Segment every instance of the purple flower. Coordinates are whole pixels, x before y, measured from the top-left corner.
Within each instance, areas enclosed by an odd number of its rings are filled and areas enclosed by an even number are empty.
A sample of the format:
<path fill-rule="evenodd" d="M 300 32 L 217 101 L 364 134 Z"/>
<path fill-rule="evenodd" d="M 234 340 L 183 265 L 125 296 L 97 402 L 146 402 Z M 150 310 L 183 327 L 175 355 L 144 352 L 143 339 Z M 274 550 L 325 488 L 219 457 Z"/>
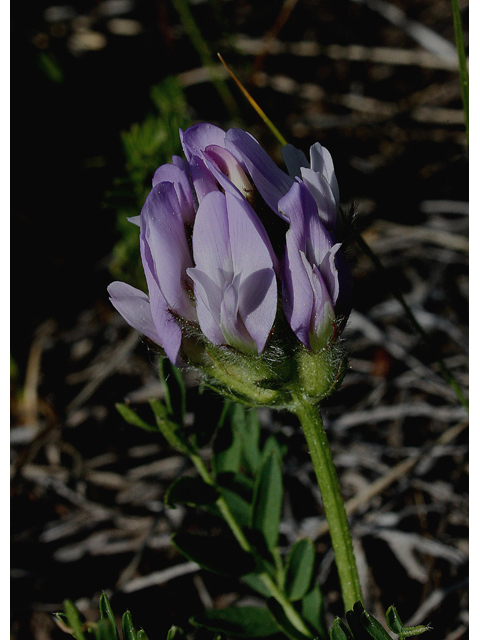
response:
<path fill-rule="evenodd" d="M 308 350 L 319 351 L 326 345 L 340 313 L 349 314 L 348 272 L 338 243 L 334 238 L 339 198 L 331 155 L 318 143 L 310 149 L 310 165 L 303 153 L 288 145 L 282 150 L 289 173 L 282 172 L 250 134 L 238 129 L 223 130 L 211 124 L 200 124 L 179 132 L 186 160 L 174 155 L 172 163 L 160 166 L 153 176 L 153 187 L 138 217 L 130 219 L 140 227 L 140 250 L 148 288 L 148 295 L 124 283 L 114 281 L 108 289 L 112 303 L 130 325 L 161 346 L 173 364 L 189 363 L 188 338 L 193 338 L 201 349 L 209 343 L 219 346 L 228 345 L 243 354 L 261 355 L 267 347 L 278 309 L 278 291 L 281 295 L 284 313 L 296 337 Z M 265 228 L 254 209 L 262 199 L 272 213 L 266 228 L 276 227 L 275 252 Z"/>

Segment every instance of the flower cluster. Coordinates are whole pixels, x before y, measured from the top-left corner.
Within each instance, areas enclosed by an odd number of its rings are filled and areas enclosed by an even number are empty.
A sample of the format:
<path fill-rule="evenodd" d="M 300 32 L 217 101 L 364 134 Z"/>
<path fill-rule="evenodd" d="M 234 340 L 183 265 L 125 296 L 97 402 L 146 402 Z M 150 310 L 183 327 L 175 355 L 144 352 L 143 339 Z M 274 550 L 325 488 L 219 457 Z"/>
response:
<path fill-rule="evenodd" d="M 198 124 L 180 133 L 185 159 L 174 156 L 171 163 L 159 167 L 153 176 L 153 187 L 139 216 L 130 220 L 140 227 L 140 249 L 149 295 L 122 282 L 113 282 L 108 289 L 112 303 L 129 324 L 161 347 L 173 364 L 200 364 L 202 356 L 198 354 L 210 346 L 222 347 L 258 359 L 268 348 L 278 325 L 278 332 L 290 335 L 302 349 L 315 353 L 322 351 L 349 312 L 350 278 L 345 259 L 335 238 L 339 200 L 338 187 L 330 153 L 318 143 L 310 148 L 310 163 L 302 152 L 287 144 L 282 152 L 289 174 L 279 168 L 251 135 L 239 129 L 223 130 L 211 124 Z M 281 316 L 286 319 L 291 330 L 277 319 Z"/>

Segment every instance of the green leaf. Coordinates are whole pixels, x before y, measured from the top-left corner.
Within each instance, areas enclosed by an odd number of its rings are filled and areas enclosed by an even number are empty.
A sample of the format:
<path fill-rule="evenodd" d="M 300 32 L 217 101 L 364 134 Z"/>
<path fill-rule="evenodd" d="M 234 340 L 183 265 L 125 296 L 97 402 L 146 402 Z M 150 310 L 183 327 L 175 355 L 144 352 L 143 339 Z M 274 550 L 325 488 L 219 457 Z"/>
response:
<path fill-rule="evenodd" d="M 260 463 L 260 451 L 259 447 L 260 433 L 260 422 L 257 410 L 255 409 L 246 410 L 242 407 L 245 416 L 242 443 L 242 461 L 248 474 L 254 477 Z"/>
<path fill-rule="evenodd" d="M 253 572 L 255 568 L 255 562 L 252 556 L 243 550 L 235 539 L 224 536 L 211 536 L 197 535 L 181 531 L 173 535 L 172 542 L 182 554 L 202 567 L 220 575 L 233 576 L 241 576 Z"/>
<path fill-rule="evenodd" d="M 370 614 L 365 610 L 360 614 L 360 621 L 363 627 L 370 637 L 376 640 L 391 640 L 390 636 L 381 624 Z"/>
<path fill-rule="evenodd" d="M 391 631 L 397 634 L 400 634 L 403 628 L 403 624 L 402 623 L 399 615 L 395 607 L 392 605 L 387 609 L 386 614 L 386 618 L 387 624 Z"/>
<path fill-rule="evenodd" d="M 147 635 L 143 629 L 140 629 L 137 634 L 136 640 L 148 640 L 148 639 Z"/>
<path fill-rule="evenodd" d="M 227 489 L 223 489 L 220 491 L 239 526 L 243 528 L 249 525 L 251 517 L 251 505 L 234 491 Z"/>
<path fill-rule="evenodd" d="M 332 629 L 330 631 L 330 640 L 355 640 L 352 635 L 350 631 L 343 621 L 339 618 L 336 618 L 333 625 Z"/>
<path fill-rule="evenodd" d="M 267 601 L 267 605 L 269 610 L 284 633 L 292 640 L 312 640 L 311 637 L 304 634 L 297 629 L 290 621 L 281 605 L 278 601 L 271 597 Z"/>
<path fill-rule="evenodd" d="M 166 440 L 173 448 L 182 453 L 189 455 L 195 454 L 195 450 L 187 438 L 181 426 L 165 417 L 166 409 L 164 405 L 157 400 L 150 400 L 149 403 L 154 413 L 157 426 Z"/>
<path fill-rule="evenodd" d="M 265 585 L 263 581 L 259 576 L 259 575 L 255 573 L 251 573 L 242 577 L 242 581 L 246 583 L 249 587 L 266 598 L 270 597 L 271 595 L 270 591 Z"/>
<path fill-rule="evenodd" d="M 98 621 L 95 626 L 95 640 L 118 640 L 118 635 L 116 625 L 112 626 L 112 622 L 107 618 Z"/>
<path fill-rule="evenodd" d="M 192 506 L 200 506 L 210 504 L 214 502 L 219 498 L 220 494 L 215 487 L 206 483 L 199 477 L 193 477 L 186 476 L 176 479 L 169 487 L 165 496 L 165 504 L 169 507 L 173 508 L 178 504 L 184 504 Z"/>
<path fill-rule="evenodd" d="M 276 452 L 272 452 L 264 461 L 256 479 L 252 509 L 252 515 L 251 528 L 262 533 L 266 542 L 268 548 L 271 550 L 276 547 L 278 540 L 281 517 L 283 494 L 283 490 L 281 468 L 279 458 Z"/>
<path fill-rule="evenodd" d="M 137 639 L 130 611 L 126 611 L 122 617 L 122 628 L 123 640 L 137 640 Z"/>
<path fill-rule="evenodd" d="M 116 403 L 115 406 L 117 410 L 126 422 L 134 426 L 139 427 L 147 431 L 154 432 L 158 432 L 158 427 L 151 425 L 138 416 L 138 414 L 126 404 Z"/>
<path fill-rule="evenodd" d="M 227 407 L 225 412 L 220 419 L 216 436 L 213 445 L 213 450 L 212 465 L 216 476 L 228 472 L 236 474 L 240 470 L 242 447 L 242 435 L 245 417 L 243 407 L 235 403 L 230 403 Z"/>
<path fill-rule="evenodd" d="M 305 538 L 297 541 L 291 549 L 287 559 L 286 568 L 285 592 L 288 598 L 292 601 L 301 600 L 308 591 L 310 587 L 313 574 L 315 555 L 315 549 L 313 543 L 310 539 Z"/>
<path fill-rule="evenodd" d="M 75 640 L 85 640 L 85 636 L 83 632 L 83 625 L 80 619 L 79 613 L 72 601 L 67 599 L 63 604 L 67 621 L 69 626 L 72 630 L 72 634 Z"/>
<path fill-rule="evenodd" d="M 213 632 L 222 633 L 232 637 L 245 638 L 264 637 L 279 633 L 279 628 L 269 610 L 257 607 L 232 607 L 221 610 L 206 611 L 191 618 L 190 621 L 193 626 L 206 628 Z"/>
<path fill-rule="evenodd" d="M 101 619 L 107 619 L 110 621 L 112 629 L 112 638 L 115 640 L 119 640 L 115 617 L 114 615 L 108 599 L 105 593 L 102 593 L 99 600 L 99 607 Z"/>
<path fill-rule="evenodd" d="M 306 622 L 310 624 L 315 631 L 320 640 L 327 640 L 328 634 L 323 603 L 323 596 L 319 585 L 315 584 L 311 591 L 306 594 L 302 600 L 302 616 Z"/>

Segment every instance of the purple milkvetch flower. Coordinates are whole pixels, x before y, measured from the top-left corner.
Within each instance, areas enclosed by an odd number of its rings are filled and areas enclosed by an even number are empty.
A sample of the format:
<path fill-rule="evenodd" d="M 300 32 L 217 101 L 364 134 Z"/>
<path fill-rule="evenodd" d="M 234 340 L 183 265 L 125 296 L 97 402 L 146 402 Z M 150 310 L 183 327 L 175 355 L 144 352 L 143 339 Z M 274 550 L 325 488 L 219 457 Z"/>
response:
<path fill-rule="evenodd" d="M 140 249 L 149 295 L 124 283 L 114 282 L 108 288 L 111 301 L 128 323 L 161 347 L 174 364 L 189 363 L 202 368 L 197 349 L 193 359 L 187 346 L 192 339 L 203 354 L 208 344 L 221 349 L 225 346 L 245 356 L 262 356 L 275 329 L 277 311 L 281 307 L 293 332 L 292 336 L 277 335 L 276 345 L 285 340 L 285 354 L 300 348 L 319 353 L 328 344 L 335 326 L 339 327 L 340 315 L 348 316 L 350 291 L 348 269 L 335 234 L 339 200 L 338 187 L 330 154 L 318 143 L 310 148 L 310 163 L 302 152 L 289 145 L 282 150 L 288 173 L 279 168 L 251 135 L 239 129 L 225 131 L 211 124 L 198 124 L 179 134 L 186 159 L 174 156 L 171 163 L 159 167 L 153 176 L 152 187 L 139 216 L 130 220 L 140 227 Z M 275 250 L 265 228 L 276 231 Z M 267 206 L 261 206 L 262 222 L 256 208 L 263 199 Z"/>

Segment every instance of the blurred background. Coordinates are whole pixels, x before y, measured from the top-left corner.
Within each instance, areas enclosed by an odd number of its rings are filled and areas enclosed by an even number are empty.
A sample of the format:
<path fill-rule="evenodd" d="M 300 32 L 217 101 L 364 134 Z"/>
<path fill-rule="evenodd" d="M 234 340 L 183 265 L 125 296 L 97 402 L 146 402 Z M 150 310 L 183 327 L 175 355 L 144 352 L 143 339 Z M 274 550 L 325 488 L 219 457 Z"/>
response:
<path fill-rule="evenodd" d="M 332 152 L 344 209 L 355 208 L 357 227 L 385 267 L 379 271 L 353 240 L 346 250 L 355 275 L 354 311 L 344 335 L 351 365 L 342 389 L 325 406 L 327 425 L 347 500 L 383 477 L 386 485 L 352 508 L 352 525 L 368 602 L 375 616 L 394 602 L 405 621 L 432 622 L 431 640 L 467 638 L 467 504 L 466 410 L 439 370 L 441 357 L 466 394 L 468 358 L 468 159 L 451 4 L 448 0 L 134 0 L 81 1 L 59 5 L 39 0 L 11 4 L 12 109 L 11 332 L 12 464 L 11 535 L 11 639 L 47 640 L 65 637 L 51 616 L 68 596 L 93 619 L 101 590 L 107 590 L 116 614 L 130 607 L 136 625 L 144 627 L 150 638 L 163 637 L 172 623 L 188 629 L 189 614 L 253 597 L 246 587 L 190 569 L 168 541 L 172 530 L 198 525 L 199 514 L 163 508 L 163 496 L 168 485 L 188 464 L 157 437 L 125 424 L 113 406 L 127 399 L 136 406 L 163 394 L 155 374 L 155 355 L 110 307 L 105 287 L 115 278 L 142 286 L 137 233 L 125 218 L 139 213 L 155 168 L 179 153 L 178 128 L 200 121 L 246 128 L 281 165 L 280 146 L 221 67 L 215 53 L 221 54 L 288 141 L 306 152 L 318 140 Z M 329 540 L 304 441 L 292 416 L 262 411 L 264 430 L 290 442 L 286 460 L 285 546 L 304 533 L 315 538 L 319 557 L 319 578 L 332 612 L 341 611 Z M 190 381 L 190 412 L 220 415 L 222 401 L 197 394 L 194 380 Z M 420 338 L 390 290 L 398 287 L 429 336 L 430 347 Z M 459 1 L 468 46 L 468 3 Z M 216 526 L 201 519 L 203 529 Z"/>

